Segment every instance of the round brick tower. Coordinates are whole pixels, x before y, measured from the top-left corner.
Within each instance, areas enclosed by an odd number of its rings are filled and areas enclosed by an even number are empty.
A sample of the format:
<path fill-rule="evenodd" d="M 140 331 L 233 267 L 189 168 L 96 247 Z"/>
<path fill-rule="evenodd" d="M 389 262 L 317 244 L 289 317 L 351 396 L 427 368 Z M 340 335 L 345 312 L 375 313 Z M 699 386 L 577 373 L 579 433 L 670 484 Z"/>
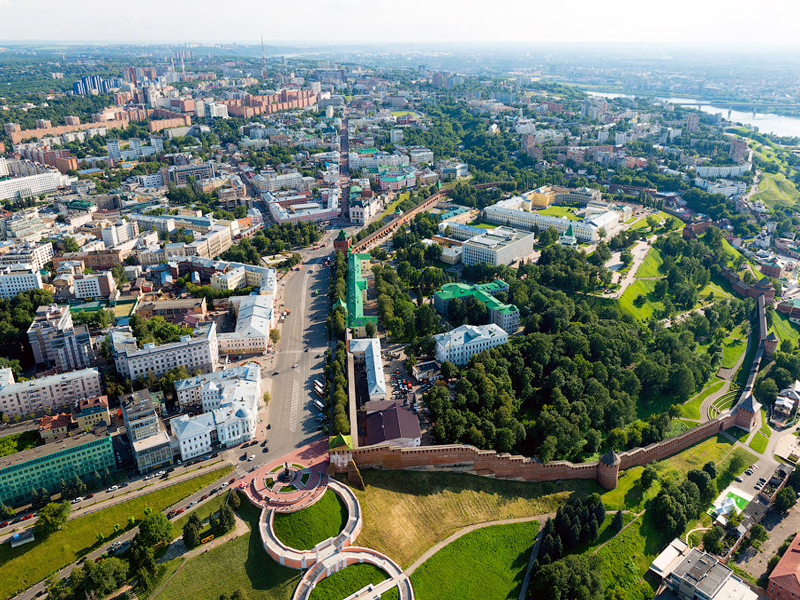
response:
<path fill-rule="evenodd" d="M 618 477 L 621 460 L 619 456 L 615 453 L 613 449 L 609 449 L 600 459 L 598 465 L 597 481 L 604 489 L 614 489 L 618 483 Z"/>

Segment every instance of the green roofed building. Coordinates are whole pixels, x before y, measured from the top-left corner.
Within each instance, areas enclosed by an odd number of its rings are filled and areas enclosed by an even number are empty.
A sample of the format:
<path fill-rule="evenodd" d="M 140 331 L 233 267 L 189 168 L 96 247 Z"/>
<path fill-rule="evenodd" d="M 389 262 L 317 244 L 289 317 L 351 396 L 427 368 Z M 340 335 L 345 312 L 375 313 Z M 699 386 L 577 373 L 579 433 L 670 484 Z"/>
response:
<path fill-rule="evenodd" d="M 95 471 L 102 475 L 106 468 L 115 470 L 114 452 L 110 435 L 95 435 L 91 433 L 82 433 L 58 441 L 0 458 L 0 501 L 8 505 L 18 505 L 31 500 L 31 489 L 40 490 L 45 487 L 51 494 L 59 492 L 61 480 L 69 481 L 77 475 L 86 482 L 93 481 Z"/>
<path fill-rule="evenodd" d="M 340 433 L 337 435 L 329 438 L 329 450 L 348 449 L 352 449 L 352 437 L 349 435 L 344 435 Z"/>
<path fill-rule="evenodd" d="M 367 283 L 362 274 L 363 264 L 366 260 L 368 266 L 371 259 L 371 255 L 367 253 L 359 254 L 348 252 L 348 263 L 346 296 L 347 300 L 347 327 L 364 327 L 366 323 L 371 321 L 377 325 L 378 320 L 377 317 L 365 317 L 363 307 Z"/>
<path fill-rule="evenodd" d="M 434 308 L 446 317 L 450 301 L 456 298 L 463 300 L 472 297 L 484 303 L 488 309 L 490 322 L 494 323 L 509 333 L 514 333 L 520 325 L 520 317 L 518 308 L 512 304 L 504 304 L 494 297 L 499 292 L 507 292 L 510 288 L 503 280 L 496 280 L 489 283 L 471 285 L 460 283 L 450 283 L 446 284 L 434 294 Z"/>

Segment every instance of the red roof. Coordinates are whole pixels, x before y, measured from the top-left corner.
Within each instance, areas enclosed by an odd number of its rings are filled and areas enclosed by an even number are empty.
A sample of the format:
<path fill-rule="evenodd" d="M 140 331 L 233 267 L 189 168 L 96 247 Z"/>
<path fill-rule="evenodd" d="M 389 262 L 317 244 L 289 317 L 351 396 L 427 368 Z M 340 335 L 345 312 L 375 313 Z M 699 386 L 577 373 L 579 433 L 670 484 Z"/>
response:
<path fill-rule="evenodd" d="M 101 405 L 108 408 L 108 399 L 106 395 L 95 397 L 96 398 L 83 399 L 79 401 L 79 410 L 81 411 L 96 407 L 96 406 Z"/>
<path fill-rule="evenodd" d="M 800 533 L 798 533 L 792 541 L 790 545 L 772 572 L 769 578 L 770 585 L 775 584 L 780 586 L 785 590 L 800 595 Z"/>
<path fill-rule="evenodd" d="M 68 427 L 71 421 L 71 415 L 66 413 L 62 413 L 60 414 L 43 416 L 39 425 L 39 431 L 44 431 Z"/>

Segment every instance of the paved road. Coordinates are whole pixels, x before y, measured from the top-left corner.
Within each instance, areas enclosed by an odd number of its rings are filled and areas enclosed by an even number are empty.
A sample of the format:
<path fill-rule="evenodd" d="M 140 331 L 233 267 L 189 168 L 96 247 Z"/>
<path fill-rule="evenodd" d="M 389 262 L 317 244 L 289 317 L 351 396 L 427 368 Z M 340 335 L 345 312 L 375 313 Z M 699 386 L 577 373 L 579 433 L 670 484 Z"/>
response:
<path fill-rule="evenodd" d="M 280 327 L 281 335 L 274 360 L 268 364 L 269 373 L 278 373 L 271 376 L 271 403 L 269 409 L 269 421 L 270 429 L 267 433 L 269 453 L 261 456 L 257 463 L 266 462 L 312 442 L 320 434 L 320 424 L 316 418 L 320 413 L 312 403 L 316 396 L 313 390 L 313 379 L 323 379 L 323 355 L 329 344 L 325 325 L 328 312 L 329 269 L 323 266 L 324 259 L 333 251 L 332 240 L 338 232 L 338 228 L 331 228 L 322 240 L 326 243 L 322 248 L 305 252 L 300 271 L 292 271 L 279 282 L 277 305 L 280 310 L 288 309 L 291 313 Z M 320 290 L 320 295 L 314 298 L 312 294 L 314 289 Z"/>

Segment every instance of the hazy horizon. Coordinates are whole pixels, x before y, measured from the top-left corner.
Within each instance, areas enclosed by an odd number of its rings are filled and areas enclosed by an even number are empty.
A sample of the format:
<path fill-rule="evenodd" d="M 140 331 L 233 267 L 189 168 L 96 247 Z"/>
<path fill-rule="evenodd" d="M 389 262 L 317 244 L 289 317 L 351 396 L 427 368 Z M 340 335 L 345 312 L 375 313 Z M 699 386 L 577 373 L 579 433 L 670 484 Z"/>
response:
<path fill-rule="evenodd" d="M 362 2 L 355 0 L 309 0 L 299 9 L 289 3 L 267 7 L 252 0 L 241 2 L 237 10 L 220 11 L 220 4 L 209 0 L 195 0 L 188 4 L 142 0 L 137 5 L 115 1 L 85 0 L 77 6 L 49 0 L 26 2 L 0 0 L 5 26 L 3 44 L 58 43 L 68 45 L 224 44 L 259 45 L 261 34 L 268 45 L 339 45 L 354 46 L 374 44 L 637 44 L 673 47 L 685 45 L 707 46 L 730 52 L 800 47 L 800 39 L 794 30 L 800 7 L 787 0 L 765 0 L 758 5 L 758 14 L 770 18 L 769 27 L 754 28 L 754 5 L 743 0 L 730 0 L 722 8 L 716 3 L 681 0 L 655 6 L 632 0 L 598 3 L 593 0 L 575 0 L 567 4 L 537 5 L 521 0 L 499 0 L 490 5 L 472 0 L 455 5 L 443 0 L 408 0 L 401 5 L 385 0 Z M 118 32 L 118 38 L 109 37 L 109 32 Z"/>

